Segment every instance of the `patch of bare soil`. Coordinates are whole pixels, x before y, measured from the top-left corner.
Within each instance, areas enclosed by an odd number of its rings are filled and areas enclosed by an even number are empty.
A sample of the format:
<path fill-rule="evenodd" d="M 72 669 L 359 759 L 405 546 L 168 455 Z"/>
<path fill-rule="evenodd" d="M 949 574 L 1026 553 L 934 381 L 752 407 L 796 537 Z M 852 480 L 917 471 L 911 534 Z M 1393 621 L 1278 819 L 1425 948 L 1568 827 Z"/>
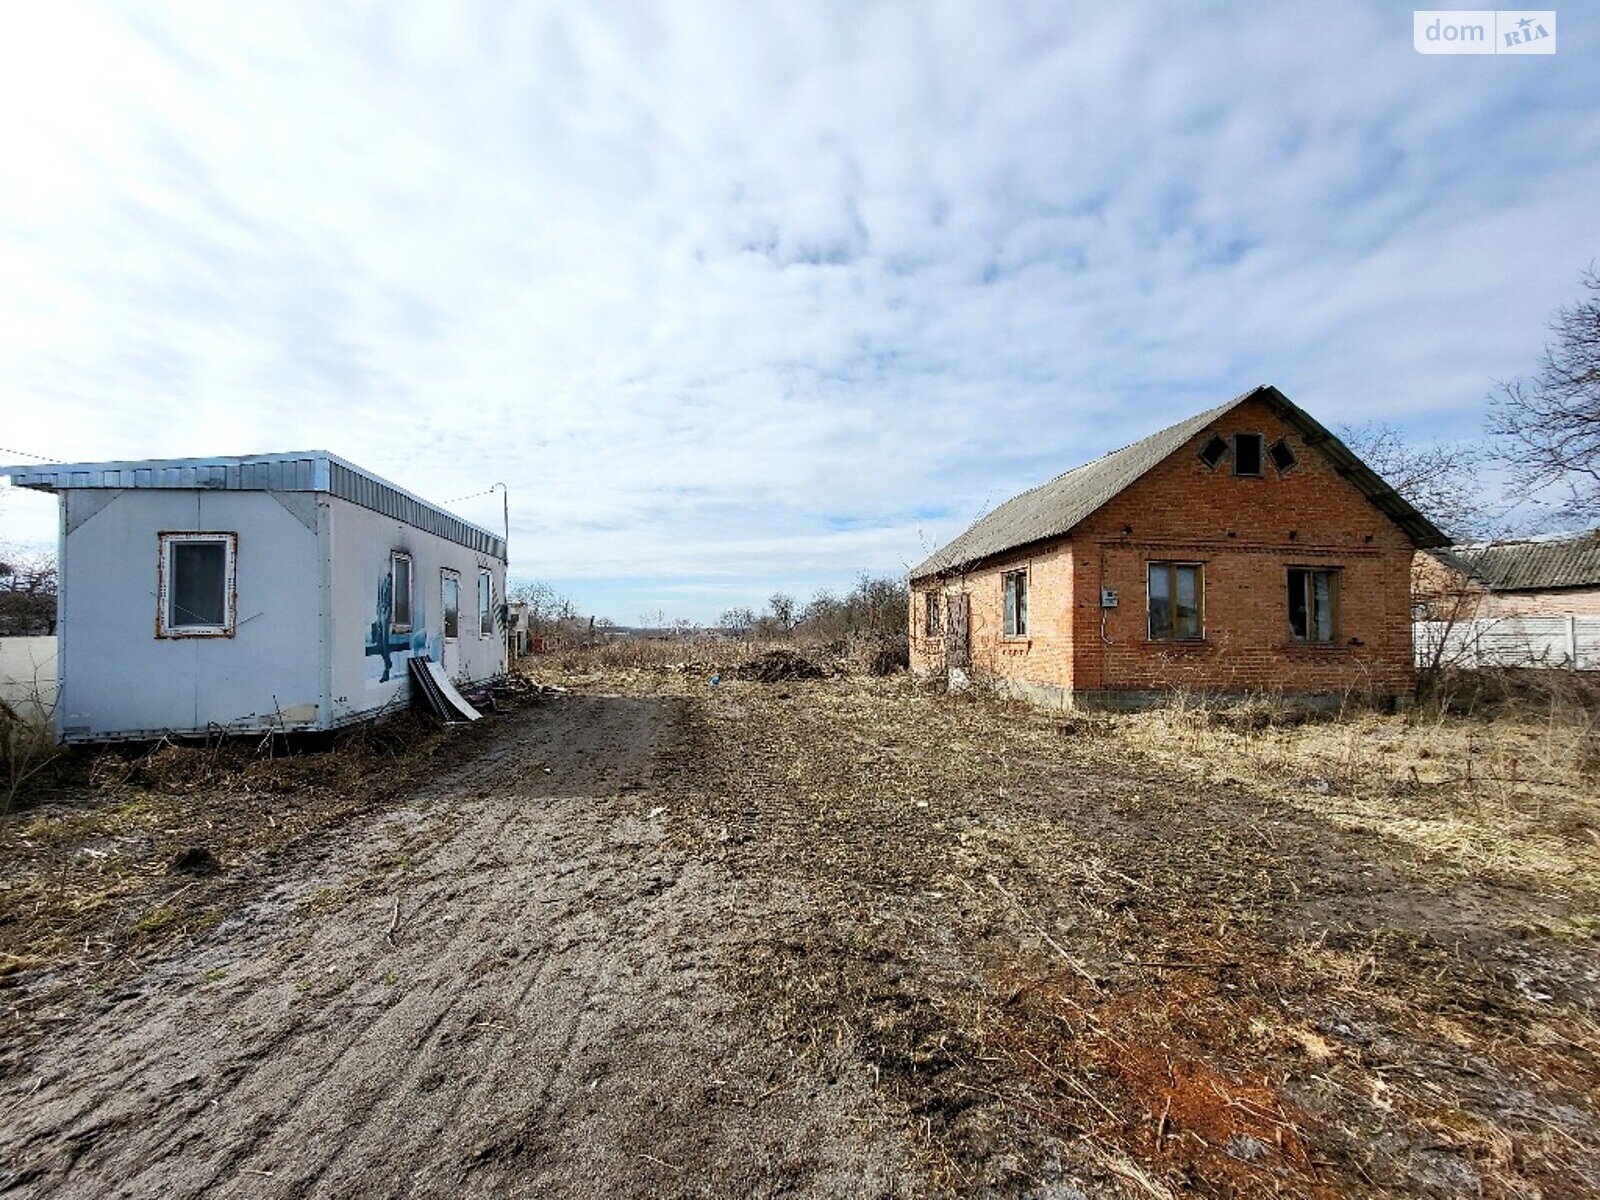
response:
<path fill-rule="evenodd" d="M 913 1136 L 933 1190 L 959 1195 L 1458 1196 L 1600 1196 L 1600 952 L 1596 945 L 1596 845 L 1579 839 L 1567 847 L 1580 869 L 1541 877 L 1420 852 L 1415 838 L 1297 806 L 1273 788 L 1172 773 L 1116 737 L 1086 734 L 1081 720 L 977 698 L 948 698 L 909 683 L 851 679 L 798 684 L 784 693 L 738 684 L 705 691 L 704 763 L 715 779 L 671 833 L 683 846 L 774 897 L 773 926 L 753 929 L 722 975 L 763 1029 L 823 1072 L 868 1068 L 886 1107 Z M 646 671 L 626 678 L 629 688 L 683 691 L 695 681 Z"/>
<path fill-rule="evenodd" d="M 76 750 L 60 759 L 0 821 L 0 1034 L 9 1042 L 70 1018 L 86 999 L 104 998 L 155 958 L 203 933 L 258 893 L 287 856 L 473 751 L 476 730 L 449 737 L 441 727 L 405 712 L 380 725 L 360 727 L 290 754 L 275 739 Z"/>
<path fill-rule="evenodd" d="M 707 1196 L 1397 1196 L 1575 1197 L 1600 1194 L 1600 853 L 1593 797 L 1554 792 L 1463 804 L 1428 781 L 1444 743 L 1406 742 L 1389 796 L 1332 769 L 1333 741 L 1359 731 L 1330 725 L 1252 746 L 1193 737 L 1166 759 L 1159 731 L 933 692 L 902 677 L 712 683 L 700 667 L 574 665 L 564 694 L 477 733 L 427 778 L 261 861 L 244 909 L 216 904 L 214 925 L 153 949 L 89 1006 L 47 1006 L 53 1036 L 14 1042 L 0 1084 L 0 1192 L 34 1196 Z M 191 837 L 192 826 L 146 859 L 169 909 L 239 869 L 227 843 Z M 1234 773 L 1185 761 L 1221 746 L 1250 756 Z M 1490 844 L 1502 818 L 1525 847 L 1503 853 Z"/>
<path fill-rule="evenodd" d="M 123 982 L 116 995 L 12 1053 L 0 1089 L 0 1193 L 33 1196 L 389 1196 L 912 1195 L 901 1130 L 883 1119 L 864 1067 L 821 1076 L 780 1043 L 752 1035 L 741 1003 L 720 984 L 733 929 L 762 927 L 769 900 L 667 842 L 664 830 L 686 801 L 697 762 L 680 701 L 566 696 L 506 719 L 477 739 L 470 755 L 423 785 L 304 847 L 254 902 Z"/>

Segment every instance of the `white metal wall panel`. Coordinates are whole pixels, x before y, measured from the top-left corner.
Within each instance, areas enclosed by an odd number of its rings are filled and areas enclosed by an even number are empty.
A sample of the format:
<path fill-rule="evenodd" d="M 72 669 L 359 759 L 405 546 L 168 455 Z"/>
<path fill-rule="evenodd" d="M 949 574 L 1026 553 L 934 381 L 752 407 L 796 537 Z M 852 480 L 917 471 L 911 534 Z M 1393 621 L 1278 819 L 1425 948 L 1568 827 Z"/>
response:
<path fill-rule="evenodd" d="M 319 666 L 320 583 L 316 535 L 266 493 L 204 490 L 129 489 L 72 529 L 63 541 L 60 703 L 57 710 L 58 729 L 71 740 L 203 732 L 220 727 L 240 731 L 274 727 L 285 713 L 287 726 L 314 726 L 325 713 Z M 238 534 L 236 629 L 233 637 L 166 639 L 156 637 L 159 532 L 227 531 Z M 104 499 L 84 492 L 69 492 L 67 506 Z"/>
<path fill-rule="evenodd" d="M 460 573 L 463 609 L 454 662 L 458 681 L 477 683 L 505 672 L 504 618 L 505 562 L 352 501 L 330 496 L 331 620 L 329 624 L 332 720 L 338 724 L 409 700 L 410 689 L 406 661 L 414 655 L 428 654 L 435 662 L 442 661 L 443 639 L 441 572 L 447 569 Z M 412 632 L 391 635 L 379 615 L 379 594 L 396 550 L 412 556 L 414 580 Z M 479 637 L 476 604 L 477 574 L 481 566 L 490 570 L 496 618 L 492 637 Z"/>

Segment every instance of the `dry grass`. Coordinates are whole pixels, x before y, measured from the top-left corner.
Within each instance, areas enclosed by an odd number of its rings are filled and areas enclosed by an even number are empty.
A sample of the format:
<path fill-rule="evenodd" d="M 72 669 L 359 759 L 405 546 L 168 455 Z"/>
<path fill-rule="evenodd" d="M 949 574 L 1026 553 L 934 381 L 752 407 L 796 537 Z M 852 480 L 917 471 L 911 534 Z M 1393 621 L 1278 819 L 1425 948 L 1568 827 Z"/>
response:
<path fill-rule="evenodd" d="M 1071 1186 L 1141 1195 L 1475 1195 L 1511 1197 L 1600 1195 L 1600 1029 L 1595 1020 L 1597 862 L 1593 789 L 1566 755 L 1584 728 L 1541 719 L 1349 717 L 1287 724 L 1257 715 L 1185 709 L 1123 717 L 1063 716 L 979 695 L 951 697 L 909 680 L 845 676 L 799 683 L 710 682 L 702 672 L 635 665 L 602 672 L 576 661 L 567 677 L 601 690 L 695 697 L 704 789 L 675 827 L 685 851 L 717 860 L 735 880 L 788 909 L 777 924 L 753 931 L 726 976 L 768 1034 L 827 1073 L 865 1064 L 889 1112 L 918 1138 L 932 1184 L 944 1195 L 989 1195 Z"/>
<path fill-rule="evenodd" d="M 436 769 L 449 741 L 471 744 L 472 734 L 449 737 L 443 729 L 406 712 L 380 724 L 355 727 L 322 744 L 287 752 L 269 740 L 73 751 L 38 776 L 0 825 L 0 1029 L 15 1036 L 41 1020 L 64 1019 L 84 998 L 112 991 L 146 960 L 213 927 L 240 908 L 273 864 L 302 844 L 396 794 Z"/>
<path fill-rule="evenodd" d="M 1263 705 L 1231 709 L 1179 703 L 1160 711 L 1087 720 L 1084 732 L 1201 783 L 1241 784 L 1342 827 L 1382 834 L 1465 876 L 1491 875 L 1535 886 L 1589 892 L 1600 884 L 1600 721 L 1577 705 L 1513 705 L 1484 716 L 1462 716 L 1435 711 L 1395 716 L 1360 709 L 1330 718 L 1311 718 Z"/>
<path fill-rule="evenodd" d="M 906 666 L 909 645 L 904 635 L 890 636 L 866 633 L 830 642 L 795 639 L 743 639 L 704 634 L 682 637 L 620 637 L 567 648 L 521 661 L 525 672 L 572 676 L 591 676 L 597 681 L 609 673 L 668 671 L 701 678 L 730 675 L 741 665 L 773 652 L 801 655 L 830 675 L 852 670 L 868 674 L 889 675 Z"/>

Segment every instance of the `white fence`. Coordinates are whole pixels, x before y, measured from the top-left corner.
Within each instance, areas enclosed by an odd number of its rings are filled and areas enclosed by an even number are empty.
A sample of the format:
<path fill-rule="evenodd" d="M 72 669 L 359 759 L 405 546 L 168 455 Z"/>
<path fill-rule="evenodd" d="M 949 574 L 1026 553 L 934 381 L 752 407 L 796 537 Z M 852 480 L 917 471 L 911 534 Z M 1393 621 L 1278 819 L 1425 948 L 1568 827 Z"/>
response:
<path fill-rule="evenodd" d="M 1566 668 L 1600 671 L 1600 616 L 1552 616 L 1548 617 L 1510 617 L 1454 622 L 1415 622 L 1414 643 L 1418 666 Z"/>
<path fill-rule="evenodd" d="M 45 722 L 54 706 L 57 689 L 57 641 L 56 637 L 0 637 L 0 700 L 25 720 Z"/>

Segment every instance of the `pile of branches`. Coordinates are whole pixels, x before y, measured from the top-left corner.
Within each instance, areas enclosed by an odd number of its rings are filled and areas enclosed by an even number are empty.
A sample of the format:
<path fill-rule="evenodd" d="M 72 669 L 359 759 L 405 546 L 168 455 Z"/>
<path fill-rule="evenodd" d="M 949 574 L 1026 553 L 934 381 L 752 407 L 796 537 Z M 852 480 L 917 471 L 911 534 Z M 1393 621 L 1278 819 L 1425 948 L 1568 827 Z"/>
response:
<path fill-rule="evenodd" d="M 780 648 L 765 652 L 735 667 L 730 673 L 734 678 L 750 681 L 772 683 L 823 678 L 828 673 L 814 661 L 795 650 Z"/>

